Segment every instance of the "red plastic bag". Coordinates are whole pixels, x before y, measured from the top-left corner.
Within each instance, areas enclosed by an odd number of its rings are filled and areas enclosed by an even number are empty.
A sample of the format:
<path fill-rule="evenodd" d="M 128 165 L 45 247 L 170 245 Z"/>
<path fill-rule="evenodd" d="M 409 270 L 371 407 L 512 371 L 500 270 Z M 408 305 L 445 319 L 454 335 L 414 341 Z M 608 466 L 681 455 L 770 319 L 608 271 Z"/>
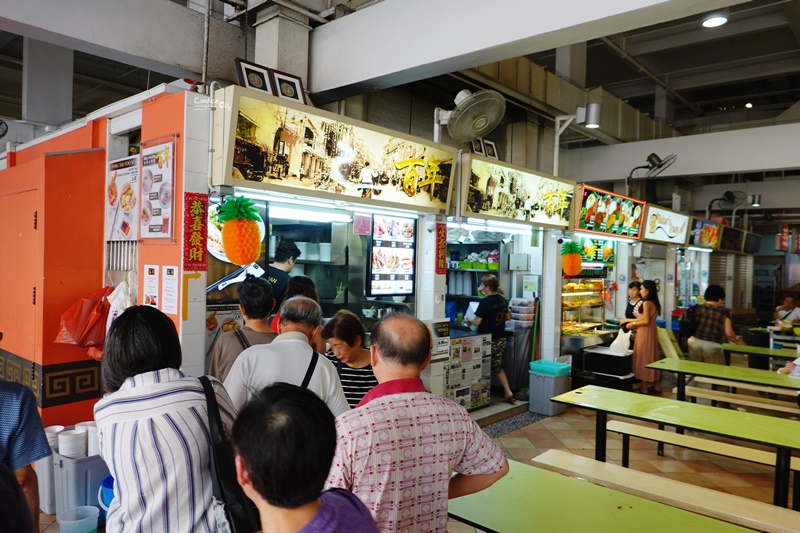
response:
<path fill-rule="evenodd" d="M 86 295 L 77 301 L 62 314 L 59 331 L 54 342 L 58 343 L 75 345 L 85 347 L 102 346 L 105 340 L 106 330 L 106 323 L 110 307 L 107 297 L 115 289 L 111 287 L 105 287 L 97 292 Z"/>

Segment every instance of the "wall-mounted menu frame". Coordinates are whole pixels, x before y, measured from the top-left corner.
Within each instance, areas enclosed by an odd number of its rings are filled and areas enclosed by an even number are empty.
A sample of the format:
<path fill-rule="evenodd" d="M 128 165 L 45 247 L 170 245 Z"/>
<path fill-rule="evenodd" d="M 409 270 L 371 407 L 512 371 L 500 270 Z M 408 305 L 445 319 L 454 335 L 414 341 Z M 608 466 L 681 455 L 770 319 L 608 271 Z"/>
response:
<path fill-rule="evenodd" d="M 743 246 L 744 242 L 745 232 L 742 230 L 728 226 L 722 226 L 722 234 L 720 240 L 719 251 L 722 251 L 734 253 L 742 253 Z"/>
<path fill-rule="evenodd" d="M 236 86 L 230 86 L 215 92 L 212 180 L 213 185 L 226 185 L 244 189 L 285 193 L 380 207 L 389 207 L 441 214 L 448 210 L 457 149 L 449 147 L 273 96 L 257 91 Z"/>
<path fill-rule="evenodd" d="M 695 217 L 693 217 L 691 223 L 691 230 L 687 242 L 688 246 L 700 247 L 714 249 L 719 249 L 721 233 L 721 226 L 717 223 Z"/>
<path fill-rule="evenodd" d="M 569 228 L 571 212 L 576 186 L 575 182 L 516 166 L 497 162 L 497 160 L 465 153 L 462 160 L 461 216 L 466 216 L 504 222 L 516 222 L 538 226 L 560 228 Z"/>
<path fill-rule="evenodd" d="M 574 225 L 576 231 L 597 233 L 607 235 L 627 237 L 639 240 L 646 204 L 642 201 L 586 185 L 581 185 L 580 195 L 576 197 L 576 219 Z"/>
<path fill-rule="evenodd" d="M 746 232 L 744 240 L 743 252 L 744 254 L 755 255 L 759 253 L 761 245 L 762 235 L 751 232 Z"/>
<path fill-rule="evenodd" d="M 689 215 L 666 209 L 653 204 L 647 204 L 646 213 L 643 226 L 642 240 L 681 245 L 685 244 L 689 231 L 689 225 L 690 219 Z"/>
<path fill-rule="evenodd" d="M 609 265 L 614 264 L 616 259 L 616 242 L 612 240 L 607 240 L 600 237 L 596 238 L 587 236 L 583 236 L 579 240 L 582 255 L 585 261 L 596 262 L 602 262 Z"/>
<path fill-rule="evenodd" d="M 416 260 L 415 255 L 416 245 L 416 219 L 408 217 L 389 215 L 373 215 L 369 252 L 367 292 L 367 296 L 401 296 L 413 294 L 415 289 Z"/>

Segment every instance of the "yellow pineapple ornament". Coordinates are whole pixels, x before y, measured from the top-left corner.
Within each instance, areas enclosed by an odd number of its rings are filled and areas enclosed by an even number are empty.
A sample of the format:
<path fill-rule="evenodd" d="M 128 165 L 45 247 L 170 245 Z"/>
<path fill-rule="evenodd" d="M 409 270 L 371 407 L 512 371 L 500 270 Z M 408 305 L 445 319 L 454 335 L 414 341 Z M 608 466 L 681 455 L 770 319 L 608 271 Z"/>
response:
<path fill-rule="evenodd" d="M 219 207 L 218 214 L 219 221 L 222 225 L 222 242 L 225 255 L 231 263 L 241 266 L 248 265 L 256 261 L 261 254 L 261 243 L 262 239 L 260 229 L 257 223 L 259 219 L 258 212 L 252 200 L 242 197 L 232 197 L 227 200 Z"/>

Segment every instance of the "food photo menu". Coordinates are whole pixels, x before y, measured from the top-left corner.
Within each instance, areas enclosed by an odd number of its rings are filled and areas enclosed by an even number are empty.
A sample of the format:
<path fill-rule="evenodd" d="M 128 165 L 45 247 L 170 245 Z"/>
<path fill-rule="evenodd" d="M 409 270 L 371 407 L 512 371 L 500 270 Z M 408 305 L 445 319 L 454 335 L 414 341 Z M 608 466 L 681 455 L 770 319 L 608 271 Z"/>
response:
<path fill-rule="evenodd" d="M 396 216 L 373 215 L 372 234 L 370 252 L 368 296 L 397 296 L 413 294 L 414 290 L 416 223 L 415 219 Z"/>
<path fill-rule="evenodd" d="M 142 166 L 141 187 L 142 199 L 140 211 L 141 230 L 140 234 L 142 238 L 172 238 L 173 185 L 174 181 L 174 144 L 170 142 L 142 148 Z"/>

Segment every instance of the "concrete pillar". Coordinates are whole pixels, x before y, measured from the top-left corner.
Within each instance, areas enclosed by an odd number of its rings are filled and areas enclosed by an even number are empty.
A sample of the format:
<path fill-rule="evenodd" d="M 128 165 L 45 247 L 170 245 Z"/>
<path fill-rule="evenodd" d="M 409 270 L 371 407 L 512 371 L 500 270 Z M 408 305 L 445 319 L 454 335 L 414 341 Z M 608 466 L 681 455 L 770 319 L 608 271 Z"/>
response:
<path fill-rule="evenodd" d="M 572 45 L 559 47 L 556 50 L 556 60 L 555 69 L 558 76 L 569 81 L 573 84 L 583 89 L 586 85 L 586 41 Z"/>
<path fill-rule="evenodd" d="M 23 77 L 22 100 L 22 120 L 51 125 L 59 125 L 72 120 L 73 76 L 73 50 L 24 37 L 23 42 Z"/>
<path fill-rule="evenodd" d="M 308 88 L 308 79 L 309 36 L 310 28 L 308 18 L 282 6 L 272 5 L 258 12 L 254 26 L 256 35 L 255 52 L 254 58 L 256 63 L 301 77 L 304 87 Z"/>
<path fill-rule="evenodd" d="M 441 319 L 445 316 L 446 275 L 436 273 L 436 240 L 435 223 L 444 221 L 444 217 L 431 214 L 425 214 L 419 218 L 417 236 L 420 241 L 419 254 L 417 258 L 416 297 L 417 310 L 416 316 L 422 320 Z"/>
<path fill-rule="evenodd" d="M 666 329 L 671 329 L 671 325 L 672 313 L 675 309 L 676 268 L 675 268 L 677 257 L 677 246 L 673 245 L 667 245 L 666 250 L 665 267 L 666 271 L 664 280 L 662 280 L 660 298 L 662 305 L 662 318 L 666 320 Z"/>
<path fill-rule="evenodd" d="M 540 132 L 536 117 L 531 112 L 525 121 L 516 122 L 507 125 L 506 130 L 508 161 L 513 164 L 532 169 L 538 169 Z"/>
<path fill-rule="evenodd" d="M 666 124 L 672 124 L 674 120 L 674 98 L 662 87 L 657 85 L 655 89 L 655 99 L 654 118 L 662 121 Z"/>
<path fill-rule="evenodd" d="M 562 266 L 561 257 L 561 245 L 558 241 L 564 233 L 560 230 L 545 229 L 542 246 L 543 250 L 542 265 L 542 282 L 540 303 L 542 306 L 541 311 L 541 322 L 540 353 L 542 359 L 552 361 L 560 355 L 561 319 Z"/>

